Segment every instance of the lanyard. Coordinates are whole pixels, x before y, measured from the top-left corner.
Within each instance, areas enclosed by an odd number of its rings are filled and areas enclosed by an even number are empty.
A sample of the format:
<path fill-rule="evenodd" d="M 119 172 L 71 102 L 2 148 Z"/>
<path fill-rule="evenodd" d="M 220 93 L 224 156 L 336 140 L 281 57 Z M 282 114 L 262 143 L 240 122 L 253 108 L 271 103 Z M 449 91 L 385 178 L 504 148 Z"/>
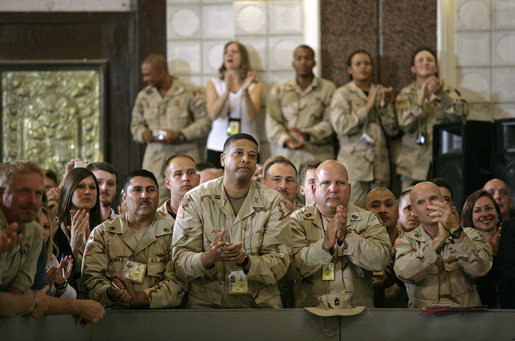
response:
<path fill-rule="evenodd" d="M 320 211 L 319 212 L 319 213 L 321 221 L 322 227 L 324 234 L 325 236 L 326 232 L 324 224 L 324 219 Z"/>

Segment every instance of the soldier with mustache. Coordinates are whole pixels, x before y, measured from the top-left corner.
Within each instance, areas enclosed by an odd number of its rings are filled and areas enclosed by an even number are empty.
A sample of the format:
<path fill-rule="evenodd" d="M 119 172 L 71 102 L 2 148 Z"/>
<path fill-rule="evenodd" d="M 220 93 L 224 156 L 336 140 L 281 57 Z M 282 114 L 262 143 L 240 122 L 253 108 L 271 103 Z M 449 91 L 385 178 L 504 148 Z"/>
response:
<path fill-rule="evenodd" d="M 82 279 L 90 297 L 106 306 L 115 305 L 142 308 L 165 308 L 177 306 L 181 303 L 186 288 L 182 281 L 176 276 L 171 258 L 172 226 L 170 220 L 156 213 L 159 194 L 157 180 L 151 172 L 142 169 L 131 172 L 125 181 L 123 198 L 127 207 L 127 212 L 96 227 L 90 234 L 84 254 Z"/>

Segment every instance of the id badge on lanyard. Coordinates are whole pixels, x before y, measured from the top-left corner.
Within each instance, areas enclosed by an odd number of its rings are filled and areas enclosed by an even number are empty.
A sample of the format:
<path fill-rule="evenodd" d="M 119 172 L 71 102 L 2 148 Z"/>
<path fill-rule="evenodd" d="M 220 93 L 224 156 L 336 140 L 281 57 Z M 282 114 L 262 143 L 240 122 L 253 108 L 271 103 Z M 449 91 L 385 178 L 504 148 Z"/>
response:
<path fill-rule="evenodd" d="M 322 264 L 322 280 L 325 281 L 331 281 L 335 279 L 335 265 L 332 263 Z M 320 216 L 322 227 L 324 234 L 326 233 L 324 223 L 324 219 L 321 213 L 320 212 Z"/>
<path fill-rule="evenodd" d="M 226 282 L 226 286 L 228 294 L 244 294 L 248 293 L 248 283 L 247 276 L 243 270 L 239 267 L 235 265 L 231 265 L 230 263 L 226 263 L 226 273 L 225 278 Z"/>
<path fill-rule="evenodd" d="M 241 129 L 241 119 L 229 118 L 227 131 L 228 135 L 234 135 L 240 133 Z"/>

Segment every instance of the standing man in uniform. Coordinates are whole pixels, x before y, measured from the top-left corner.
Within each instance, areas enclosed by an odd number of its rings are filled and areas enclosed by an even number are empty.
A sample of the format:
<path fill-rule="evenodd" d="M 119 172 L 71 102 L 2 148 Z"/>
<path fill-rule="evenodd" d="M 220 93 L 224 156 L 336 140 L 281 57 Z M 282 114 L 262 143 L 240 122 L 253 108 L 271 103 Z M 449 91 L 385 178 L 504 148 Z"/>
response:
<path fill-rule="evenodd" d="M 446 305 L 457 307 L 481 305 L 481 303 L 476 287 L 472 279 L 486 275 L 490 270 L 492 263 L 492 249 L 475 229 L 467 227 L 463 228 L 459 225 L 458 219 L 447 202 L 443 199 L 438 186 L 430 182 L 421 182 L 414 186 L 411 191 L 412 208 L 420 221 L 420 225 L 400 238 L 396 245 L 396 258 L 394 269 L 397 276 L 405 282 L 408 291 L 410 308 L 421 308 L 433 305 Z"/>
<path fill-rule="evenodd" d="M 313 70 L 315 63 L 315 54 L 312 48 L 306 45 L 301 45 L 294 49 L 292 65 L 296 74 L 295 79 L 274 86 L 268 95 L 267 104 L 266 127 L 268 139 L 277 146 L 277 155 L 282 155 L 291 161 L 298 170 L 303 162 L 310 160 L 323 161 L 334 158 L 333 133 L 328 109 L 335 86 L 332 82 L 315 76 Z"/>
<path fill-rule="evenodd" d="M 258 151 L 258 143 L 251 135 L 240 133 L 231 136 L 226 140 L 221 157 L 221 163 L 224 168 L 224 176 L 201 185 L 187 193 L 182 200 L 174 226 L 173 257 L 178 275 L 190 282 L 187 304 L 187 308 L 282 308 L 277 282 L 286 274 L 290 261 L 289 257 L 291 232 L 289 225 L 289 211 L 285 199 L 276 191 L 258 183 L 252 179 L 256 166 Z"/>
<path fill-rule="evenodd" d="M 501 214 L 503 221 L 509 220 L 512 207 L 512 199 L 510 195 L 510 191 L 507 185 L 503 180 L 494 178 L 485 183 L 483 188 L 492 195 L 499 206 Z"/>
<path fill-rule="evenodd" d="M 211 127 L 211 121 L 207 114 L 205 104 L 205 96 L 200 90 L 170 75 L 167 70 L 167 63 L 164 56 L 157 54 L 151 54 L 144 61 L 141 67 L 141 72 L 143 76 L 143 81 L 148 83 L 147 87 L 140 91 L 136 99 L 131 118 L 131 132 L 135 141 L 147 144 L 142 167 L 154 173 L 159 183 L 163 183 L 164 176 L 165 162 L 172 155 L 182 153 L 192 156 L 197 162 L 201 160 L 199 145 L 199 139 L 209 134 Z M 163 188 L 160 192 L 160 201 L 167 200 L 170 194 L 167 189 Z"/>
<path fill-rule="evenodd" d="M 317 306 L 319 297 L 328 294 L 338 294 L 344 292 L 352 292 L 351 304 L 374 307 L 372 280 L 372 271 L 383 271 L 391 258 L 391 248 L 388 235 L 376 215 L 349 203 L 351 188 L 345 166 L 336 160 L 329 160 L 324 162 L 317 168 L 314 188 L 315 204 L 303 208 L 294 212 L 291 217 L 293 257 L 294 264 L 300 276 L 295 286 L 295 307 Z"/>
<path fill-rule="evenodd" d="M 173 226 L 180 203 L 185 193 L 199 185 L 200 177 L 197 171 L 195 162 L 189 155 L 183 154 L 178 154 L 169 158 L 166 165 L 164 184 L 170 191 L 171 195 L 170 199 L 165 201 L 158 209 L 157 212 L 163 216 L 171 220 L 172 226 Z"/>
<path fill-rule="evenodd" d="M 86 168 L 93 173 L 97 180 L 100 192 L 99 195 L 102 221 L 114 218 L 116 214 L 112 206 L 114 200 L 116 195 L 118 172 L 110 163 L 104 162 L 96 162 L 88 164 Z"/>
<path fill-rule="evenodd" d="M 171 259 L 172 227 L 170 220 L 156 213 L 158 202 L 158 184 L 153 174 L 146 170 L 136 170 L 128 175 L 124 187 L 124 197 L 128 212 L 98 226 L 90 233 L 84 254 L 82 279 L 89 293 L 89 297 L 101 303 L 105 306 L 119 304 L 126 306 L 144 308 L 166 308 L 180 305 L 185 292 L 183 282 L 176 277 Z"/>

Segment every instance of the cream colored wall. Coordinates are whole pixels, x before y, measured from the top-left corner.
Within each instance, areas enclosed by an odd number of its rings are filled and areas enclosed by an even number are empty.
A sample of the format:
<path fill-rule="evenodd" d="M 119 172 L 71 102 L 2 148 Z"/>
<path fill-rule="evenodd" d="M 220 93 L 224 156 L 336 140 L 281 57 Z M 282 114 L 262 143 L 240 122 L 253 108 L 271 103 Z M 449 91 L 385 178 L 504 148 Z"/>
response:
<path fill-rule="evenodd" d="M 45 12 L 62 11 L 66 12 L 79 11 L 89 12 L 112 11 L 131 11 L 131 0 L 0 0 L 0 11 L 31 12 Z"/>
<path fill-rule="evenodd" d="M 515 0 L 439 0 L 439 51 L 441 75 L 450 83 L 458 87 L 470 104 L 471 111 L 469 119 L 484 120 L 515 117 Z"/>

